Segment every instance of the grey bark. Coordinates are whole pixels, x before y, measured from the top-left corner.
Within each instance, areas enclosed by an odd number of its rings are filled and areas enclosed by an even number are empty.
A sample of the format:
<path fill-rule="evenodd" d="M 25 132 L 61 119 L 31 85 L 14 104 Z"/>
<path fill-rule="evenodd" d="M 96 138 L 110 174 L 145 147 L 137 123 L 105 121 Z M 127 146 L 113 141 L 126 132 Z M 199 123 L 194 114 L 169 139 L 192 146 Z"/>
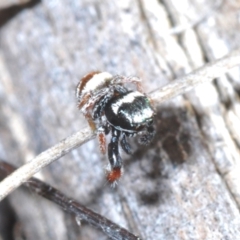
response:
<path fill-rule="evenodd" d="M 44 1 L 30 9 L 23 10 L 0 29 L 0 158 L 19 166 L 71 134 L 86 126 L 86 121 L 76 108 L 75 87 L 81 77 L 88 72 L 94 70 L 104 70 L 114 74 L 135 75 L 142 78 L 145 92 L 149 92 L 223 55 L 240 46 L 238 17 L 240 6 L 238 2 L 227 1 L 220 3 L 213 1 L 138 1 L 68 1 Z M 209 84 L 205 84 L 184 95 L 158 106 L 156 120 L 157 134 L 152 144 L 144 148 L 134 143 L 134 156 L 123 155 L 125 172 L 117 187 L 113 189 L 106 184 L 104 169 L 108 158 L 100 155 L 96 140 L 91 141 L 50 165 L 38 174 L 42 179 L 79 201 L 129 230 L 143 239 L 236 239 L 240 232 L 240 182 L 239 178 L 240 144 L 240 75 L 239 68 Z M 65 214 L 51 203 L 23 190 L 19 189 L 8 198 L 28 239 L 108 239 L 104 235 L 85 225 L 78 227 L 76 220 Z"/>

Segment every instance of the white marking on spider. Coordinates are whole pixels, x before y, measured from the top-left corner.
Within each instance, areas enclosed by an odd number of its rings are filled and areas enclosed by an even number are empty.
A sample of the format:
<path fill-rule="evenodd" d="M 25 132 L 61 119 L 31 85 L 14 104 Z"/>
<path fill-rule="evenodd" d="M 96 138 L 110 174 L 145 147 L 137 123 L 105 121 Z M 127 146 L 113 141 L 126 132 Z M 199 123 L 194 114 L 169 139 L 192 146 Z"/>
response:
<path fill-rule="evenodd" d="M 125 96 L 121 99 L 120 99 L 115 103 L 111 105 L 113 106 L 111 106 L 113 111 L 117 116 L 119 108 L 120 107 L 122 106 L 122 104 L 127 103 L 132 103 L 136 98 L 137 97 L 143 96 L 145 95 L 137 91 L 133 91 L 135 92 L 130 92 L 129 94 Z"/>

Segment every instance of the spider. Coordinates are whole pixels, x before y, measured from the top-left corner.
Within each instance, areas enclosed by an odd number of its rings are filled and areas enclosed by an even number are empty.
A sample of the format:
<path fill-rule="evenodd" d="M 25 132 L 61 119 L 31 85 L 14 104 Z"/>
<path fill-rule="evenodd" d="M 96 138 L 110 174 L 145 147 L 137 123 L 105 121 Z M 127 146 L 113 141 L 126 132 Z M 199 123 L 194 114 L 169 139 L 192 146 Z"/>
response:
<path fill-rule="evenodd" d="M 153 124 L 153 120 L 155 114 L 149 99 L 146 95 L 142 93 L 141 80 L 136 77 L 127 77 L 119 75 L 114 76 L 107 72 L 101 72 L 95 71 L 84 76 L 77 85 L 76 94 L 78 101 L 78 107 L 84 115 L 93 131 L 96 131 L 100 147 L 100 151 L 104 154 L 106 153 L 106 135 L 111 132 L 112 135 L 110 143 L 108 145 L 108 154 L 109 164 L 107 170 L 107 180 L 113 184 L 120 178 L 123 172 L 122 167 L 122 160 L 119 153 L 119 141 L 123 150 L 128 154 L 132 153 L 131 147 L 126 138 L 127 137 L 132 137 L 137 135 L 141 135 L 139 139 L 139 144 L 149 144 L 153 138 L 155 132 Z M 136 90 L 130 90 L 126 87 L 126 83 L 132 83 L 136 85 Z"/>

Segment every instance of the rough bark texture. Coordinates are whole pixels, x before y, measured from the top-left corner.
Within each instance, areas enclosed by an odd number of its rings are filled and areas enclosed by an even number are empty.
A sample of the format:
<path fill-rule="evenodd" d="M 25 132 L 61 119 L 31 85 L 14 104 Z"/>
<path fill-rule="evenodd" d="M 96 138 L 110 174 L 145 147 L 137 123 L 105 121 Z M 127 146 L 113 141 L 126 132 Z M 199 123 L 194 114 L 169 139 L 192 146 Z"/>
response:
<path fill-rule="evenodd" d="M 83 75 L 93 70 L 102 70 L 117 74 L 134 75 L 142 78 L 146 93 L 217 58 L 240 46 L 239 24 L 240 5 L 239 1 L 206 1 L 170 0 L 166 1 L 144 0 L 105 1 L 95 0 L 49 1 L 45 0 L 30 8 L 23 9 L 0 28 L 0 157 L 16 165 L 20 165 L 64 138 L 84 127 L 87 123 L 76 107 L 75 86 Z M 125 172 L 117 188 L 113 189 L 106 184 L 104 169 L 108 158 L 100 155 L 96 140 L 91 141 L 52 164 L 39 173 L 40 178 L 47 182 L 144 239 L 236 239 L 240 234 L 240 99 L 240 69 L 234 69 L 228 74 L 210 84 L 205 84 L 182 96 L 176 98 L 158 107 L 156 120 L 157 132 L 155 139 L 150 146 L 140 147 L 134 144 L 135 153 L 131 156 L 124 155 Z M 51 203 L 35 195 L 19 189 L 8 198 L 9 203 L 0 204 L 1 222 L 9 221 L 9 212 L 18 223 L 18 234 L 23 232 L 27 239 L 108 239 L 104 235 L 85 225 L 78 227 L 76 220 L 65 214 Z M 0 238 L 6 233 L 0 232 Z"/>

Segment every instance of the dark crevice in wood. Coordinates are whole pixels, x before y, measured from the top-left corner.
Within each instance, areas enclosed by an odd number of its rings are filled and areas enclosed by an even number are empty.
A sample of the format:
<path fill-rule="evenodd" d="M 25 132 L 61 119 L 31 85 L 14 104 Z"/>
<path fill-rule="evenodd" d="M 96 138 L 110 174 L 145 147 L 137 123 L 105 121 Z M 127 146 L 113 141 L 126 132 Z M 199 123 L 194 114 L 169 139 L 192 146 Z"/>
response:
<path fill-rule="evenodd" d="M 9 202 L 8 199 L 4 199 L 4 200 L 0 202 L 0 238 L 3 240 L 14 240 L 13 231 L 14 233 L 14 228 L 17 222 L 17 218 L 16 215 Z"/>
<path fill-rule="evenodd" d="M 165 0 L 159 0 L 159 4 L 160 2 L 164 7 L 165 8 L 167 13 L 168 13 L 168 19 L 170 24 L 172 28 L 176 26 L 177 23 L 175 19 L 174 18 L 173 14 L 172 13 L 172 8 L 169 7 Z"/>
<path fill-rule="evenodd" d="M 31 8 L 35 7 L 35 6 L 41 2 L 41 0 L 33 0 L 28 3 L 23 4 L 19 5 L 13 6 L 3 9 L 0 10 L 0 27 L 1 27 L 9 21 L 14 17 L 20 12 L 24 10 L 24 9 Z"/>

